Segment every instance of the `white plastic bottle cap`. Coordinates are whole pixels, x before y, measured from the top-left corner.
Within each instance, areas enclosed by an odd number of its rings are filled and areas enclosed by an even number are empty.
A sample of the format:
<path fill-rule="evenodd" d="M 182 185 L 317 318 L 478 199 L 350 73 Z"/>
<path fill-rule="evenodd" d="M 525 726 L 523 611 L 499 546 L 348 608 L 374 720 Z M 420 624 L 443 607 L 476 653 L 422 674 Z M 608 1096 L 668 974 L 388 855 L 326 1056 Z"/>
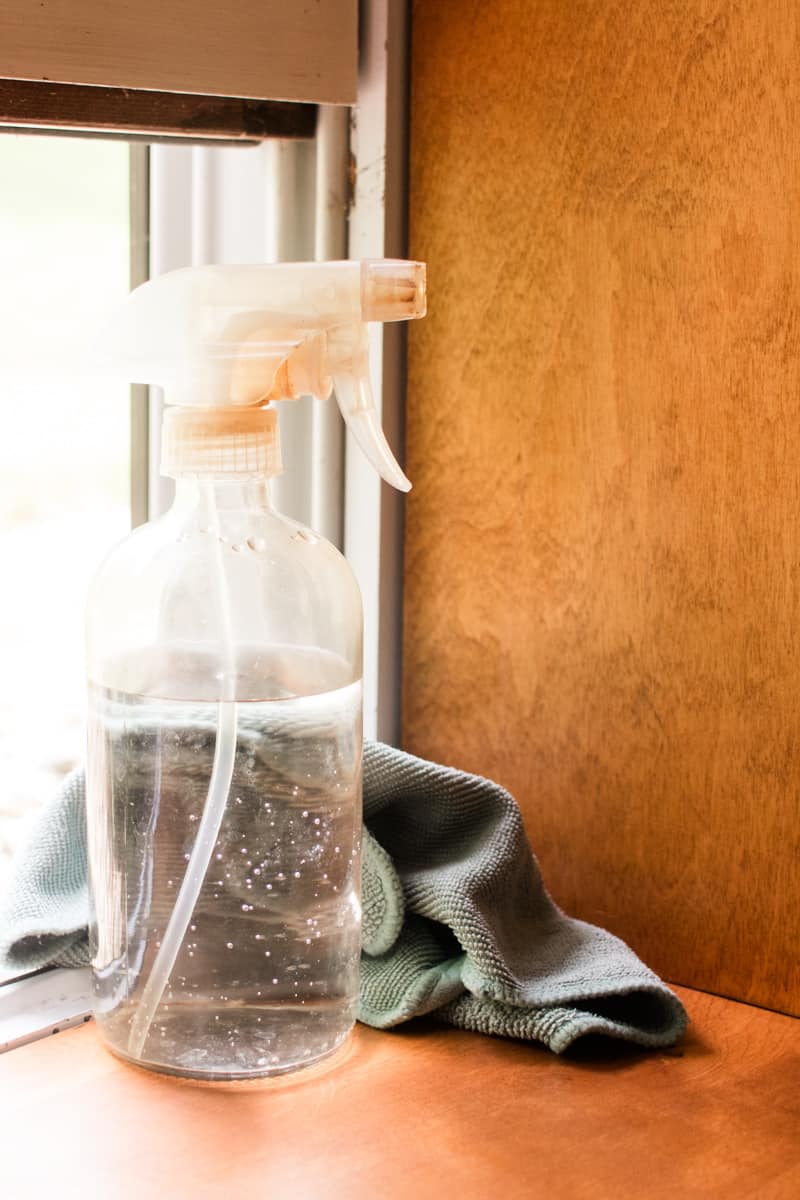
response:
<path fill-rule="evenodd" d="M 196 409 L 169 407 L 163 411 L 161 474 L 174 478 L 191 478 L 221 480 L 244 480 L 270 477 L 280 473 L 282 469 L 276 412 L 270 409 L 258 408 L 218 408 Z"/>

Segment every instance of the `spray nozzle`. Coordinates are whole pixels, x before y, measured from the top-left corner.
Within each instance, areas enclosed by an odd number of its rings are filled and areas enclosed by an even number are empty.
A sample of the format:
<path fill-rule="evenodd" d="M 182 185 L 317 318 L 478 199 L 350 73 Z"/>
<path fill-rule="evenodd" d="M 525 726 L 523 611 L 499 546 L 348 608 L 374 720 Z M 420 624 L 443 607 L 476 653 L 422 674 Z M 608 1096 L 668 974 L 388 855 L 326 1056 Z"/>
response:
<path fill-rule="evenodd" d="M 426 274 L 425 263 L 401 260 L 366 260 L 361 263 L 362 322 L 388 322 L 420 318 L 426 314 Z"/>
<path fill-rule="evenodd" d="M 180 408 L 242 410 L 308 394 L 325 400 L 334 388 L 345 421 L 365 454 L 386 481 L 406 491 L 410 486 L 384 438 L 370 387 L 366 323 L 408 320 L 425 315 L 425 264 L 399 260 L 353 261 L 189 268 L 165 274 L 135 289 L 105 332 L 104 355 L 129 380 L 162 386 L 166 404 Z M 193 458 L 198 429 L 183 443 L 181 414 L 172 418 L 173 449 L 170 473 L 201 474 Z M 210 421 L 209 435 L 244 447 L 245 430 L 229 417 L 221 427 Z M 229 474 L 237 474 L 238 457 L 233 451 L 225 458 Z M 259 456 L 248 452 L 246 463 L 260 461 Z"/>

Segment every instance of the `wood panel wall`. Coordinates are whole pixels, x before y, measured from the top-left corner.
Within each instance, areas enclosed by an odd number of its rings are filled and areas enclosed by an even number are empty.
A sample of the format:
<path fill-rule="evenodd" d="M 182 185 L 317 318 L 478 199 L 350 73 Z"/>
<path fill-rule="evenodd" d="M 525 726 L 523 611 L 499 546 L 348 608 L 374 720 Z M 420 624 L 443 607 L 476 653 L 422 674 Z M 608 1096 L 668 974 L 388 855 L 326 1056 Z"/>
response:
<path fill-rule="evenodd" d="M 517 795 L 551 891 L 564 908 L 621 934 L 668 979 L 799 1014 L 800 1010 L 800 50 L 797 5 L 641 0 L 496 0 L 491 5 L 442 0 L 413 6 L 410 253 L 429 262 L 429 317 L 410 330 L 407 467 L 415 486 L 407 510 L 404 664 L 404 743 L 411 751 L 496 777 Z"/>

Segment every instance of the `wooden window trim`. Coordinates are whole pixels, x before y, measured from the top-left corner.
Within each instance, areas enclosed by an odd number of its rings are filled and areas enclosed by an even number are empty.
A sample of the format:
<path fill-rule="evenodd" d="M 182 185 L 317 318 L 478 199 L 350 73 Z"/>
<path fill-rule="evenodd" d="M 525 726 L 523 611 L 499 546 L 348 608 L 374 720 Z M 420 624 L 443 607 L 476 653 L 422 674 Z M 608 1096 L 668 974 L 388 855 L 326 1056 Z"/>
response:
<path fill-rule="evenodd" d="M 317 105 L 300 103 L 150 91 L 32 81 L 0 80 L 0 131 L 119 136 L 132 140 L 207 141 L 253 144 L 268 138 L 307 139 L 315 136 Z"/>

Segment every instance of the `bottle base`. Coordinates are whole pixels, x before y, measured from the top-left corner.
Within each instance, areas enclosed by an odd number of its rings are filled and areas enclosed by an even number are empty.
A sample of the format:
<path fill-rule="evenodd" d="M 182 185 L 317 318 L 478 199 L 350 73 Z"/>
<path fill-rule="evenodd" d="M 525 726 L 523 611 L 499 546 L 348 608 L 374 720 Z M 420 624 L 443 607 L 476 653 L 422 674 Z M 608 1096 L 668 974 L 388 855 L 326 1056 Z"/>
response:
<path fill-rule="evenodd" d="M 284 1075 L 312 1067 L 335 1054 L 344 1045 L 352 1030 L 354 1022 L 349 1012 L 347 1022 L 343 1024 L 341 1008 L 337 1005 L 338 1012 L 281 1006 L 273 1009 L 246 1006 L 233 1013 L 229 1010 L 224 1014 L 204 1012 L 202 1021 L 195 1010 L 172 1005 L 169 1014 L 158 1013 L 141 1056 L 131 1055 L 127 1049 L 127 1035 L 131 1019 L 118 1012 L 113 1018 L 99 1018 L 97 1024 L 103 1043 L 117 1058 L 138 1067 L 171 1076 L 209 1082 L 226 1082 L 258 1079 Z"/>

